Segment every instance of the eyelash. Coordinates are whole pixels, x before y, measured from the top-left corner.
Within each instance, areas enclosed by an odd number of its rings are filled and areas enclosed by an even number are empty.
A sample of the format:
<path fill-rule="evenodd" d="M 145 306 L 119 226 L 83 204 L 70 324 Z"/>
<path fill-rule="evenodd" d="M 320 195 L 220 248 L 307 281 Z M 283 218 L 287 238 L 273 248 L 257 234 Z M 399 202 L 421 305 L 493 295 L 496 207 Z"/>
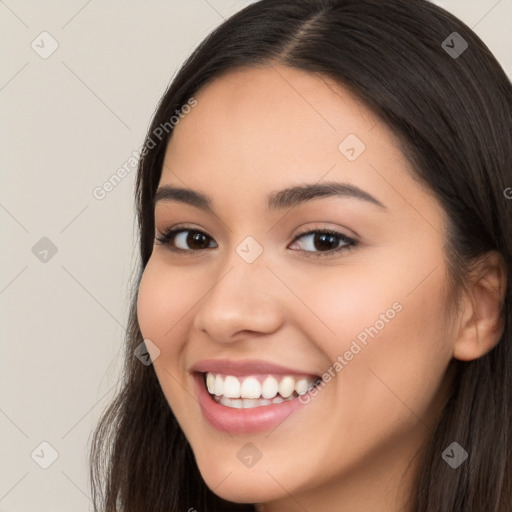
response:
<path fill-rule="evenodd" d="M 319 229 L 304 232 L 297 235 L 292 242 L 292 244 L 296 242 L 299 239 L 307 235 L 322 234 L 327 234 L 337 237 L 341 241 L 345 243 L 343 246 L 326 251 L 302 251 L 306 253 L 310 256 L 316 255 L 316 257 L 331 256 L 346 250 L 351 250 L 358 245 L 357 241 L 340 233 L 339 232 L 327 229 Z M 181 226 L 166 231 L 155 237 L 156 240 L 159 244 L 168 246 L 168 249 L 176 253 L 186 253 L 202 251 L 207 249 L 180 249 L 172 246 L 171 242 L 177 234 L 188 231 L 195 233 L 199 233 L 209 238 L 209 235 L 200 230 L 188 227 Z"/>

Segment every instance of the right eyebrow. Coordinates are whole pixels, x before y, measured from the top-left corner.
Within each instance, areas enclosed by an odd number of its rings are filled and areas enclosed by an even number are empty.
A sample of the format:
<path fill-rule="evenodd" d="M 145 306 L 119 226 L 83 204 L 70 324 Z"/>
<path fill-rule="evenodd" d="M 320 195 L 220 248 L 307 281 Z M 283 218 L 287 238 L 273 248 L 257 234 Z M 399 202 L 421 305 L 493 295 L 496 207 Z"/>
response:
<path fill-rule="evenodd" d="M 267 209 L 271 210 L 291 208 L 312 200 L 325 197 L 341 197 L 352 198 L 367 202 L 385 210 L 388 209 L 382 202 L 366 191 L 352 184 L 336 182 L 327 182 L 320 184 L 308 184 L 299 186 L 295 186 L 271 193 L 267 198 Z M 213 204 L 213 199 L 209 196 L 193 189 L 164 185 L 157 190 L 154 200 L 154 206 L 157 202 L 164 201 L 175 201 L 187 204 L 209 212 L 213 213 L 214 209 Z"/>

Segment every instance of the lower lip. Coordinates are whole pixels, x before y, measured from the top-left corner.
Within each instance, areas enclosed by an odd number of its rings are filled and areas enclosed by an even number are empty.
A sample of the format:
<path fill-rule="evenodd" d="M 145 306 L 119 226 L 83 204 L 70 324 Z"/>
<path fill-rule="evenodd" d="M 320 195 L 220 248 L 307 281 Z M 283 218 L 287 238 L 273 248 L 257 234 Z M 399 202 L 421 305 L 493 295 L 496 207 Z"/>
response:
<path fill-rule="evenodd" d="M 306 406 L 299 402 L 297 398 L 280 403 L 244 409 L 231 408 L 215 402 L 207 390 L 202 373 L 195 373 L 194 376 L 200 405 L 204 416 L 210 425 L 219 430 L 232 434 L 240 434 L 264 431 L 270 430 L 276 427 L 295 411 Z"/>

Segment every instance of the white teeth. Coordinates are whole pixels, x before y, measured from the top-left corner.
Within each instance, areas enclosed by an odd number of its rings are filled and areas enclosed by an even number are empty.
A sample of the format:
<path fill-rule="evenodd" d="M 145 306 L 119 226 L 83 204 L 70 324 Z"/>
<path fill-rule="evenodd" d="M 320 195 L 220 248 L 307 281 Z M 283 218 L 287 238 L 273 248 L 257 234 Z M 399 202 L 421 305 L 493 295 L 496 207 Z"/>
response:
<path fill-rule="evenodd" d="M 215 378 L 215 390 L 214 392 L 216 396 L 220 396 L 223 394 L 224 388 L 224 384 L 222 376 L 218 374 Z"/>
<path fill-rule="evenodd" d="M 240 398 L 241 394 L 241 388 L 240 381 L 236 377 L 232 376 L 226 376 L 224 380 L 224 390 L 223 395 L 227 398 Z"/>
<path fill-rule="evenodd" d="M 287 376 L 283 378 L 279 384 L 279 393 L 283 398 L 287 398 L 294 392 L 295 384 L 295 380 L 292 376 Z"/>
<path fill-rule="evenodd" d="M 243 399 L 243 407 L 244 409 L 258 407 L 258 400 L 250 399 Z"/>
<path fill-rule="evenodd" d="M 268 399 L 273 398 L 277 395 L 278 391 L 278 381 L 274 377 L 270 376 L 263 381 L 262 387 L 262 394 L 263 398 Z"/>
<path fill-rule="evenodd" d="M 234 408 L 243 408 L 243 403 L 242 399 L 231 399 L 223 397 L 220 397 L 219 402 L 223 405 Z"/>
<path fill-rule="evenodd" d="M 242 383 L 240 392 L 240 396 L 244 398 L 259 398 L 261 395 L 261 386 L 257 378 L 253 377 L 247 377 Z"/>
<path fill-rule="evenodd" d="M 267 399 L 233 399 L 222 396 L 221 397 L 215 396 L 214 399 L 216 402 L 228 407 L 240 409 L 254 408 L 268 405 L 273 404 L 281 403 L 285 401 L 288 401 L 294 398 L 292 396 L 286 399 L 279 396 L 277 396 L 271 400 Z"/>
<path fill-rule="evenodd" d="M 229 375 L 215 374 L 211 372 L 206 372 L 206 386 L 210 394 L 227 399 L 229 399 L 229 407 L 248 408 L 261 405 L 269 405 L 265 402 L 274 403 L 279 403 L 285 399 L 293 398 L 314 386 L 314 379 L 304 377 L 296 378 L 290 375 L 278 376 L 269 375 L 262 380 L 261 375 L 259 378 L 255 376 L 239 377 Z M 257 405 L 255 405 L 256 399 L 260 399 Z"/>
<path fill-rule="evenodd" d="M 300 394 L 305 393 L 308 389 L 310 385 L 310 383 L 308 383 L 308 379 L 303 378 L 303 379 L 298 380 L 295 385 L 295 389 L 296 393 L 300 395 Z"/>
<path fill-rule="evenodd" d="M 215 383 L 216 379 L 213 374 L 209 373 L 207 373 L 206 380 L 207 388 L 210 394 L 215 394 Z"/>

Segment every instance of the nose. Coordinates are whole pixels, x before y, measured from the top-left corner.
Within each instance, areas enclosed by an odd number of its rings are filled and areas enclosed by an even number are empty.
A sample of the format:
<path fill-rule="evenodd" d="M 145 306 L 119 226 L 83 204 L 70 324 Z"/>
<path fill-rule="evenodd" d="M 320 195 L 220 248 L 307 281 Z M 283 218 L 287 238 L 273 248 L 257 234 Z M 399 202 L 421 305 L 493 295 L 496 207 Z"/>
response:
<path fill-rule="evenodd" d="M 244 261 L 235 254 L 221 270 L 213 275 L 209 285 L 209 290 L 198 304 L 193 323 L 195 329 L 204 333 L 211 339 L 219 343 L 232 343 L 250 335 L 261 334 L 269 334 L 278 330 L 283 320 L 284 307 L 282 301 L 285 297 L 285 288 L 266 264 L 264 258 L 260 256 L 256 261 L 249 263 Z"/>

